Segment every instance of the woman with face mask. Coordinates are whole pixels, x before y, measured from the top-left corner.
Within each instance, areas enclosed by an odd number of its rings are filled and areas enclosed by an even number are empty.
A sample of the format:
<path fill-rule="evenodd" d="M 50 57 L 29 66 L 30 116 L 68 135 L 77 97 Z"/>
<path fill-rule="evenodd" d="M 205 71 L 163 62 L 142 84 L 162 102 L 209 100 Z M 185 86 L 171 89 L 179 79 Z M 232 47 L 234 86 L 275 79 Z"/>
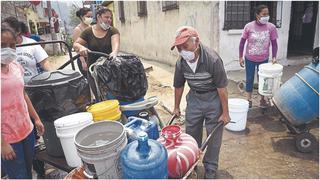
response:
<path fill-rule="evenodd" d="M 75 50 L 81 54 L 82 56 L 87 57 L 87 51 L 89 50 L 101 52 L 108 54 L 112 57 L 114 57 L 118 54 L 120 42 L 120 36 L 119 32 L 116 28 L 112 26 L 112 11 L 106 8 L 102 8 L 97 11 L 96 17 L 97 19 L 97 24 L 93 25 L 82 32 L 79 38 L 75 41 L 74 46 Z M 90 58 L 89 66 L 90 65 L 95 62 L 97 58 Z"/>
<path fill-rule="evenodd" d="M 86 29 L 82 32 L 80 36 L 75 42 L 73 46 L 76 51 L 82 56 L 87 57 L 89 50 L 105 53 L 110 55 L 110 58 L 115 58 L 119 52 L 120 40 L 120 36 L 119 32 L 116 28 L 112 26 L 112 11 L 106 8 L 102 8 L 97 10 L 96 18 L 98 23 Z M 88 58 L 87 67 L 88 67 L 95 62 L 101 56 L 93 55 Z M 93 79 L 90 74 L 87 74 L 91 88 L 94 94 L 97 94 Z"/>
<path fill-rule="evenodd" d="M 52 68 L 51 64 L 48 58 L 48 55 L 44 49 L 39 45 L 32 45 L 34 46 L 30 46 L 18 47 L 16 48 L 17 56 L 17 61 L 23 66 L 24 70 L 24 80 L 26 84 L 32 77 L 33 77 L 43 72 L 44 71 L 50 71 Z M 23 30 L 21 28 L 21 24 L 16 17 L 11 16 L 4 19 L 3 22 L 7 23 L 11 28 L 15 30 L 16 34 L 16 40 L 17 44 L 23 44 L 36 43 L 36 41 L 30 38 L 24 36 Z"/>
<path fill-rule="evenodd" d="M 269 48 L 272 43 L 272 63 L 276 63 L 276 57 L 278 48 L 277 43 L 278 34 L 276 27 L 272 23 L 268 22 L 270 18 L 269 13 L 268 7 L 264 5 L 259 5 L 256 9 L 255 14 L 257 19 L 245 25 L 239 47 L 239 63 L 242 68 L 245 64 L 246 72 L 246 86 L 247 98 L 249 102 L 249 107 L 252 107 L 252 95 L 254 80 L 255 69 L 259 70 L 259 65 L 263 63 L 267 63 L 269 59 Z M 264 99 L 264 96 L 261 96 L 260 107 L 265 107 L 270 104 Z M 243 57 L 244 46 L 247 41 L 246 47 L 245 58 L 244 60 Z"/>
<path fill-rule="evenodd" d="M 73 42 L 74 42 L 78 39 L 80 35 L 86 28 L 90 26 L 93 20 L 92 16 L 92 12 L 90 8 L 85 7 L 80 9 L 76 12 L 76 16 L 81 19 L 79 20 L 81 21 L 79 25 L 76 26 L 73 32 Z M 86 76 L 86 72 L 88 69 L 87 65 L 85 61 L 84 57 L 80 57 L 77 61 L 79 68 L 79 69 L 84 76 Z"/>
<path fill-rule="evenodd" d="M 10 179 L 32 179 L 32 174 L 31 170 L 34 153 L 34 149 L 35 139 L 33 131 L 33 125 L 30 119 L 30 115 L 35 121 L 35 126 L 37 129 L 40 136 L 44 133 L 44 127 L 29 98 L 24 89 L 24 70 L 21 65 L 17 61 L 17 56 L 15 46 L 16 42 L 15 33 L 5 22 L 1 26 L 1 102 L 1 163 L 2 167 Z"/>

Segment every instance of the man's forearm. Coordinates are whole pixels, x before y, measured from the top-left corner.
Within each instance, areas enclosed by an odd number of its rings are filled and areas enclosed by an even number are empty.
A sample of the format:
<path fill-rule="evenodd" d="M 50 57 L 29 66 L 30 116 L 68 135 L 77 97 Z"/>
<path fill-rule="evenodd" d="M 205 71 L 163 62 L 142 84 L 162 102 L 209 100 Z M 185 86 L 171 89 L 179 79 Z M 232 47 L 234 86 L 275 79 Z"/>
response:
<path fill-rule="evenodd" d="M 175 108 L 179 108 L 180 106 L 180 104 L 184 88 L 184 85 L 183 87 L 177 88 L 175 88 Z"/>
<path fill-rule="evenodd" d="M 218 93 L 221 103 L 223 112 L 221 113 L 229 113 L 228 106 L 228 95 L 227 88 L 218 88 L 217 91 L 218 89 Z"/>

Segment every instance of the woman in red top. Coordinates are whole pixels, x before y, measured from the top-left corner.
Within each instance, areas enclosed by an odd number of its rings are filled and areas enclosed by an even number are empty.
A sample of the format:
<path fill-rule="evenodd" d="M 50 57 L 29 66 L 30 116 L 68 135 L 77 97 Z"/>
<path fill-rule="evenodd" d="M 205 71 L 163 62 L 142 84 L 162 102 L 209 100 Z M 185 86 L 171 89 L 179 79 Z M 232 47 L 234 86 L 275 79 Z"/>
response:
<path fill-rule="evenodd" d="M 35 125 L 38 131 L 38 135 L 42 135 L 44 132 L 44 127 L 29 98 L 24 90 L 23 69 L 16 60 L 15 43 L 16 45 L 15 33 L 8 25 L 4 23 L 1 28 L 1 163 L 2 167 L 9 177 L 11 179 L 31 179 L 32 177 L 31 169 L 34 152 L 34 144 L 35 139 L 33 131 L 33 125 L 30 119 L 30 116 L 35 119 Z"/>

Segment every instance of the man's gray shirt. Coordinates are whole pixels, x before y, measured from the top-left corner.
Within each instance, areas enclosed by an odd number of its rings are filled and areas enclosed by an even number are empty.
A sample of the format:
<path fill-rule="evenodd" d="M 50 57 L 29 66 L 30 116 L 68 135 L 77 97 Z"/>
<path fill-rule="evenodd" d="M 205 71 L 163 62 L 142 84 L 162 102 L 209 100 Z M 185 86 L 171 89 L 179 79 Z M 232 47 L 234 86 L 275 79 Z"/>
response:
<path fill-rule="evenodd" d="M 176 64 L 174 78 L 174 87 L 177 88 L 184 86 L 186 80 L 190 88 L 195 91 L 202 92 L 214 91 L 218 88 L 222 88 L 227 87 L 228 81 L 222 60 L 216 52 L 201 44 L 200 45 L 200 55 L 195 73 L 192 70 L 184 59 L 182 58 L 179 59 Z"/>

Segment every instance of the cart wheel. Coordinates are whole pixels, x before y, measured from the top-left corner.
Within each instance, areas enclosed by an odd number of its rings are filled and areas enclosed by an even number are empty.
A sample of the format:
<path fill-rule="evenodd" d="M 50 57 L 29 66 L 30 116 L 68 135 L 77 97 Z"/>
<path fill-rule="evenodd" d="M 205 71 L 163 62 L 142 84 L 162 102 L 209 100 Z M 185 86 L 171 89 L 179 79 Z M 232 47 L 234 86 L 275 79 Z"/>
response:
<path fill-rule="evenodd" d="M 316 139 L 315 138 L 312 134 L 308 133 L 303 133 L 296 136 L 296 146 L 298 150 L 299 151 L 305 153 L 307 153 L 312 152 L 314 148 L 316 143 Z"/>

